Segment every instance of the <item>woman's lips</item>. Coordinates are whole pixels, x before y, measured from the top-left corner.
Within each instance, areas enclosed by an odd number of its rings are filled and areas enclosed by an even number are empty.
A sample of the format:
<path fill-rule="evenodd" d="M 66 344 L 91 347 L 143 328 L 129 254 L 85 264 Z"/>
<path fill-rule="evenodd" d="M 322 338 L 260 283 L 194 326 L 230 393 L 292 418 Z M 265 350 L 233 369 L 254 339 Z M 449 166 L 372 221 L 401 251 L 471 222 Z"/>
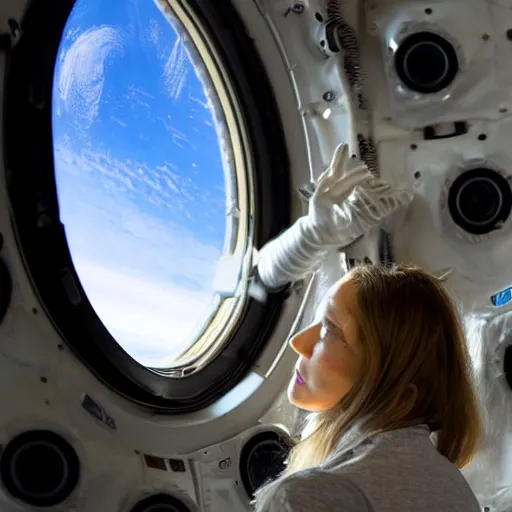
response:
<path fill-rule="evenodd" d="M 296 370 L 296 380 L 298 384 L 305 384 L 305 382 L 298 370 Z"/>

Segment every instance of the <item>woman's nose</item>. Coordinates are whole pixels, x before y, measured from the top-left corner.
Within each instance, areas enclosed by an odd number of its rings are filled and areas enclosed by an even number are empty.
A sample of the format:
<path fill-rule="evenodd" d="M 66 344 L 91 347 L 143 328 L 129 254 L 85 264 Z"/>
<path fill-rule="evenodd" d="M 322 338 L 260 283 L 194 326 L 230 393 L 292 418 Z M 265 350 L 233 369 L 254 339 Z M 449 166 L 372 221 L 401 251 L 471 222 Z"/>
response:
<path fill-rule="evenodd" d="M 316 342 L 315 331 L 314 327 L 310 327 L 294 335 L 290 341 L 290 345 L 294 351 L 301 355 L 305 357 L 310 357 Z"/>

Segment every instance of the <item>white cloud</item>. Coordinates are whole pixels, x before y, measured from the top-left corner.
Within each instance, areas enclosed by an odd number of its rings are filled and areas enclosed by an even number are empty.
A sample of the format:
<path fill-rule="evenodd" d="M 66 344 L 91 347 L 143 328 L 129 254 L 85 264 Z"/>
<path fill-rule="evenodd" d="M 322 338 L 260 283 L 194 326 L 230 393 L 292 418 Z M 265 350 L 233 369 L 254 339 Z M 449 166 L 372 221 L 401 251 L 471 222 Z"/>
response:
<path fill-rule="evenodd" d="M 102 321 L 125 350 L 138 361 L 149 366 L 165 366 L 197 328 L 213 297 L 212 288 L 216 267 L 221 255 L 220 248 L 203 242 L 198 235 L 175 220 L 195 209 L 204 210 L 193 182 L 182 178 L 171 164 L 164 163 L 154 168 L 132 160 L 120 160 L 87 148 L 75 154 L 62 138 L 55 143 L 56 169 L 60 212 L 73 260 L 83 286 L 92 304 Z M 152 212 L 148 205 L 160 203 L 162 207 Z M 200 228 L 208 230 L 208 226 L 203 223 Z"/>
<path fill-rule="evenodd" d="M 173 35 L 172 27 L 164 25 L 164 29 L 156 19 L 152 18 L 146 25 L 140 28 L 140 42 L 144 48 L 153 55 L 156 55 L 160 61 L 167 59 L 174 34 Z"/>
<path fill-rule="evenodd" d="M 144 206 L 130 205 L 129 201 L 123 199 L 116 190 L 95 190 L 79 180 L 75 193 L 71 191 L 72 183 L 61 188 L 60 201 L 61 217 L 64 223 L 69 246 L 73 255 L 109 266 L 125 273 L 145 279 L 156 280 L 169 283 L 181 283 L 184 289 L 195 290 L 210 290 L 217 263 L 222 252 L 216 247 L 202 241 L 193 232 L 174 222 L 148 214 Z"/>
<path fill-rule="evenodd" d="M 99 105 L 104 85 L 106 60 L 113 55 L 123 53 L 123 38 L 120 30 L 107 25 L 90 28 L 84 32 L 73 42 L 68 50 L 61 55 L 58 86 L 59 96 L 64 108 L 73 114 L 85 128 L 89 127 L 97 116 L 99 111 Z"/>
<path fill-rule="evenodd" d="M 224 193 L 206 197 L 199 189 L 197 184 L 177 172 L 177 168 L 172 163 L 165 161 L 153 167 L 143 162 L 117 159 L 107 153 L 85 148 L 79 153 L 71 150 L 65 138 L 55 140 L 56 165 L 59 171 L 70 175 L 86 177 L 85 175 L 101 183 L 101 188 L 110 188 L 114 190 L 129 190 L 133 195 L 144 193 L 143 200 L 162 207 L 172 212 L 181 214 L 192 213 L 193 217 L 197 208 L 201 212 L 208 208 L 213 208 L 219 211 L 225 210 L 225 200 Z M 178 140 L 184 140 L 178 135 Z"/>
<path fill-rule="evenodd" d="M 191 291 L 181 287 L 154 281 L 125 273 L 79 257 L 74 257 L 74 264 L 86 293 L 98 316 L 120 345 L 135 359 L 146 366 L 163 367 L 169 366 L 173 357 L 179 353 L 196 332 L 201 320 L 210 309 L 213 296 L 208 290 Z"/>
<path fill-rule="evenodd" d="M 156 98 L 155 96 L 147 92 L 142 89 L 138 88 L 133 85 L 132 84 L 129 88 L 129 91 L 135 95 L 141 95 L 153 100 L 157 99 Z"/>
<path fill-rule="evenodd" d="M 150 41 L 155 45 L 153 46 L 158 47 L 160 42 L 160 30 L 157 22 L 153 19 L 151 19 L 147 28 L 148 34 Z"/>
<path fill-rule="evenodd" d="M 178 37 L 171 52 L 171 53 L 164 67 L 163 78 L 166 92 L 173 101 L 177 101 L 180 96 L 186 81 L 187 75 L 187 71 L 188 57 L 181 41 Z"/>
<path fill-rule="evenodd" d="M 123 127 L 127 127 L 127 123 L 123 121 L 122 121 L 117 118 L 111 115 L 110 120 L 118 124 Z"/>
<path fill-rule="evenodd" d="M 188 99 L 196 103 L 202 107 L 206 110 L 209 111 L 211 110 L 211 106 L 206 102 L 201 99 L 196 97 L 192 95 L 189 95 Z"/>

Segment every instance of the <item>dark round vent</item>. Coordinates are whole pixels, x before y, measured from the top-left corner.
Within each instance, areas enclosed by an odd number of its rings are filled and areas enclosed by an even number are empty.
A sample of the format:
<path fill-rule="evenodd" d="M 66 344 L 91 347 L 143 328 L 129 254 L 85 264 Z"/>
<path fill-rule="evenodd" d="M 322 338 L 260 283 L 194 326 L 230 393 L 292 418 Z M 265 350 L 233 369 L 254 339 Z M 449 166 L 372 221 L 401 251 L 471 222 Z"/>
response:
<path fill-rule="evenodd" d="M 10 303 L 12 294 L 12 282 L 10 274 L 4 262 L 0 258 L 0 325 L 4 318 Z"/>
<path fill-rule="evenodd" d="M 512 206 L 512 192 L 508 181 L 496 171 L 484 168 L 476 168 L 463 173 L 454 181 L 449 190 L 448 204 L 450 213 L 455 223 L 469 233 L 477 235 L 485 234 L 499 228 L 509 217 Z"/>
<path fill-rule="evenodd" d="M 180 499 L 167 494 L 162 493 L 150 496 L 140 501 L 132 508 L 131 512 L 190 512 L 190 510 Z"/>
<path fill-rule="evenodd" d="M 289 438 L 283 435 L 273 431 L 266 431 L 255 435 L 245 444 L 242 450 L 240 460 L 240 473 L 242 481 L 248 496 L 252 498 L 256 490 L 266 482 L 276 478 L 285 468 L 285 463 L 291 447 L 291 442 Z"/>
<path fill-rule="evenodd" d="M 78 457 L 72 446 L 60 436 L 52 432 L 43 430 L 24 432 L 12 439 L 5 447 L 0 460 L 0 473 L 3 484 L 9 493 L 16 498 L 30 505 L 44 507 L 54 506 L 64 501 L 74 490 L 78 482 L 80 471 L 80 465 Z"/>
<path fill-rule="evenodd" d="M 459 70 L 459 65 L 456 52 L 452 44 L 442 37 L 436 34 L 428 32 L 420 32 L 408 36 L 400 45 L 395 55 L 395 66 L 399 77 L 406 87 L 413 91 L 426 94 L 436 93 L 451 85 Z"/>

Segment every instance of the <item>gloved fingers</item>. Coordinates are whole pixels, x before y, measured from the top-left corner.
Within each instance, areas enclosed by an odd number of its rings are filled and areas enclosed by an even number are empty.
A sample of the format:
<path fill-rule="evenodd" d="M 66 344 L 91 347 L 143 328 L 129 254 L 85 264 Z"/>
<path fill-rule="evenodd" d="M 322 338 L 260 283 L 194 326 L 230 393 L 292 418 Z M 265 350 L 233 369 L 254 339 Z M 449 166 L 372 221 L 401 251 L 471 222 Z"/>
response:
<path fill-rule="evenodd" d="M 410 204 L 413 200 L 414 199 L 414 195 L 411 191 L 403 189 L 399 190 L 395 190 L 395 196 L 400 204 L 405 206 L 406 205 Z"/>
<path fill-rule="evenodd" d="M 389 215 L 390 213 L 399 208 L 410 203 L 412 199 L 412 195 L 410 192 L 402 191 L 398 191 L 394 190 L 392 194 L 386 194 L 379 197 L 379 203 L 382 204 L 386 211 L 385 216 Z"/>
<path fill-rule="evenodd" d="M 370 181 L 373 177 L 369 170 L 361 168 L 344 176 L 332 185 L 328 191 L 329 196 L 334 202 L 339 202 L 345 199 L 355 187 L 360 186 Z"/>
<path fill-rule="evenodd" d="M 381 180 L 377 179 L 375 181 L 370 183 L 368 188 L 371 192 L 373 194 L 377 196 L 384 202 L 389 202 L 390 205 L 394 205 L 397 201 L 401 205 L 411 204 L 410 203 L 414 197 L 413 193 L 404 189 L 394 189 L 387 183 Z"/>
<path fill-rule="evenodd" d="M 353 167 L 349 168 L 349 146 L 345 143 L 341 143 L 336 147 L 329 167 L 320 175 L 316 181 L 316 189 L 319 189 L 319 193 L 322 194 L 330 189 L 347 175 L 353 175 L 355 176 L 362 172 L 369 173 L 367 166 L 361 161 L 354 162 Z"/>
<path fill-rule="evenodd" d="M 341 144 L 336 147 L 335 152 L 332 159 L 330 164 L 327 168 L 319 177 L 317 181 L 318 187 L 322 189 L 329 188 L 335 182 L 339 179 L 340 175 L 343 175 L 343 171 L 345 167 L 347 149 L 346 144 Z"/>
<path fill-rule="evenodd" d="M 397 193 L 397 191 L 392 190 L 391 193 L 382 194 L 378 196 L 378 203 L 383 206 L 381 211 L 383 218 L 389 215 L 394 211 L 403 205 L 408 203 L 405 203 L 401 193 Z"/>
<path fill-rule="evenodd" d="M 374 192 L 380 195 L 383 195 L 387 193 L 391 193 L 392 189 L 391 185 L 384 181 L 378 178 L 374 178 L 369 184 L 368 182 L 368 188 Z"/>
<path fill-rule="evenodd" d="M 342 180 L 348 176 L 356 176 L 360 174 L 364 174 L 373 179 L 373 175 L 368 168 L 368 166 L 362 162 L 360 162 L 356 165 L 354 165 L 349 168 L 346 164 L 342 167 L 339 167 L 337 171 L 333 176 L 337 182 Z"/>
<path fill-rule="evenodd" d="M 316 188 L 324 186 L 324 187 L 328 185 L 329 183 L 333 181 L 333 173 L 332 164 L 330 164 L 316 179 L 314 182 L 316 187 Z"/>
<path fill-rule="evenodd" d="M 334 181 L 329 177 L 324 178 L 317 187 L 311 199 L 311 203 L 317 204 L 321 201 L 330 203 L 335 202 L 339 203 L 345 200 L 355 187 L 367 182 L 373 178 L 370 172 L 367 168 L 361 168 L 335 181 Z"/>
<path fill-rule="evenodd" d="M 340 177 L 344 174 L 346 167 L 348 156 L 348 145 L 345 143 L 340 143 L 336 148 L 330 165 L 331 175 L 334 177 Z"/>
<path fill-rule="evenodd" d="M 368 171 L 367 165 L 357 159 L 352 159 L 349 155 L 349 148 L 347 144 L 344 143 L 339 145 L 336 149 L 328 171 L 327 176 L 335 182 L 339 181 L 349 174 L 364 171 Z"/>
<path fill-rule="evenodd" d="M 351 197 L 352 208 L 359 213 L 363 212 L 367 215 L 371 217 L 377 222 L 378 222 L 386 215 L 389 208 L 385 201 L 382 201 L 380 196 L 376 194 L 371 190 L 364 187 L 358 187 L 354 190 L 354 194 Z"/>
<path fill-rule="evenodd" d="M 411 192 L 404 190 L 390 190 L 392 191 L 382 194 L 376 194 L 372 196 L 377 200 L 377 204 L 380 206 L 379 211 L 383 219 L 393 212 L 402 206 L 408 205 L 412 200 L 414 196 Z M 373 194 L 369 194 L 370 196 Z"/>
<path fill-rule="evenodd" d="M 329 168 L 320 175 L 316 183 L 315 192 L 317 196 L 324 195 L 327 193 L 336 181 L 336 179 L 333 175 L 331 167 Z"/>
<path fill-rule="evenodd" d="M 315 188 L 317 188 L 324 182 L 327 177 L 329 173 L 329 168 L 328 168 L 320 174 L 314 182 L 315 186 Z"/>

